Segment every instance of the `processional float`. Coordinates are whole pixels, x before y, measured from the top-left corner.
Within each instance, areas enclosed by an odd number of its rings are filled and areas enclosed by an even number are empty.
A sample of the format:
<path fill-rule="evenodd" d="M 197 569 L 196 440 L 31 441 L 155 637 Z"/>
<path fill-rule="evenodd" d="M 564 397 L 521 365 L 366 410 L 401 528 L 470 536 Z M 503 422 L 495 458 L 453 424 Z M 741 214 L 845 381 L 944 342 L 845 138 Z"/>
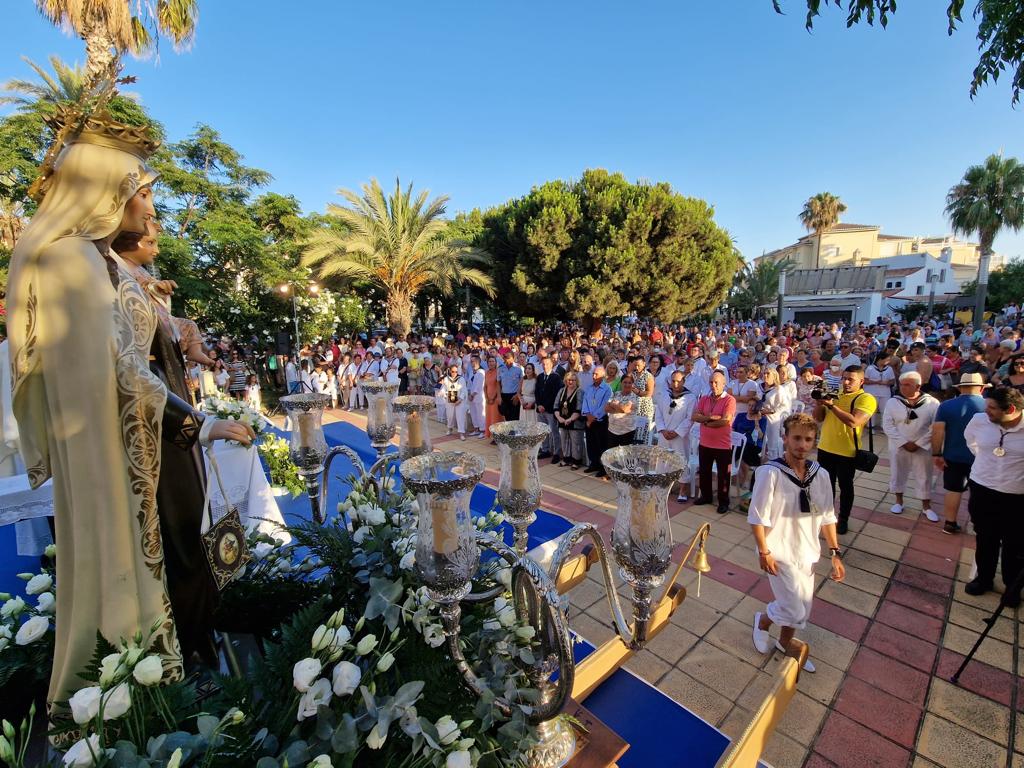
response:
<path fill-rule="evenodd" d="M 702 524 L 668 579 L 674 548 L 668 511 L 668 494 L 686 466 L 683 459 L 671 451 L 648 445 L 619 446 L 603 453 L 602 462 L 617 491 L 617 508 L 611 536 L 611 557 L 630 592 L 631 616 L 624 611 L 604 538 L 592 523 L 576 523 L 558 539 L 554 549 L 536 559 L 527 555 L 528 527 L 535 521 L 542 494 L 537 454 L 550 429 L 546 424 L 510 421 L 492 425 L 491 433 L 499 447 L 501 469 L 496 498 L 514 531 L 512 546 L 475 529 L 470 512 L 470 496 L 484 475 L 484 460 L 468 451 L 433 451 L 428 426 L 433 396 L 398 396 L 396 383 L 363 383 L 369 406 L 366 430 L 378 457 L 368 472 L 372 477 L 382 473 L 389 461 L 397 457 L 404 485 L 418 497 L 416 568 L 432 600 L 439 605 L 449 652 L 469 688 L 479 695 L 484 691 L 460 648 L 461 603 L 493 601 L 506 590 L 503 585 L 475 594 L 470 583 L 480 567 L 482 551 L 489 550 L 511 567 L 513 603 L 518 618 L 533 626 L 540 646 L 533 665 L 520 662 L 540 697 L 528 719 L 537 726 L 541 741 L 530 757 L 530 766 L 550 768 L 576 764 L 612 765 L 628 746 L 619 739 L 617 751 L 583 760 L 576 728 L 561 714 L 583 712 L 579 704 L 667 625 L 687 594 L 677 580 L 692 557 L 698 578 L 711 570 L 705 547 L 711 524 Z M 327 447 L 321 417 L 331 398 L 320 394 L 295 394 L 280 399 L 293 423 L 289 452 L 306 484 L 315 521 L 323 522 L 331 462 L 338 455 L 346 455 L 358 468 L 363 465 L 357 453 L 347 446 Z M 568 591 L 585 579 L 591 564 L 600 564 L 614 636 L 577 664 L 567 617 Z M 753 766 L 792 695 L 808 648 L 804 645 L 797 657 L 785 661 L 772 691 L 742 736 L 728 748 L 717 766 Z M 500 698 L 494 704 L 507 713 L 514 704 Z M 385 453 L 397 432 L 399 453 Z M 583 552 L 572 554 L 585 541 Z"/>

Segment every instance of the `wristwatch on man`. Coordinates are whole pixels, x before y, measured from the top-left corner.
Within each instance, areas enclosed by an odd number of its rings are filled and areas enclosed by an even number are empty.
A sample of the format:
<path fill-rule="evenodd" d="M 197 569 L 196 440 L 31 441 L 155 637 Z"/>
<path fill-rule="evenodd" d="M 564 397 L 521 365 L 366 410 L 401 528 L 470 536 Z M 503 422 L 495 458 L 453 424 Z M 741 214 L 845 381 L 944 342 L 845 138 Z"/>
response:
<path fill-rule="evenodd" d="M 836 558 L 842 559 L 842 553 L 841 549 L 837 548 L 830 548 L 830 556 Z"/>

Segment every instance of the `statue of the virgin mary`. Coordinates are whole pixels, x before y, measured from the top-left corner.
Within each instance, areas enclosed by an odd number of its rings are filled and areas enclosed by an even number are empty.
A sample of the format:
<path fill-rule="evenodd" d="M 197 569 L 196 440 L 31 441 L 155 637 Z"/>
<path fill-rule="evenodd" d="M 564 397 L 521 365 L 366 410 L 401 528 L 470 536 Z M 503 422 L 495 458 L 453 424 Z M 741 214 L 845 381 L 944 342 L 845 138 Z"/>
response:
<path fill-rule="evenodd" d="M 64 145 L 44 182 L 42 203 L 12 254 L 8 290 L 13 408 L 20 432 L 22 454 L 33 487 L 53 478 L 57 552 L 56 648 L 48 700 L 63 701 L 84 683 L 77 676 L 91 658 L 97 630 L 112 643 L 157 626 L 153 649 L 163 657 L 166 680 L 181 677 L 184 663 L 175 623 L 188 621 L 189 604 L 172 605 L 165 553 L 157 500 L 163 442 L 187 449 L 198 441 L 222 438 L 248 443 L 252 433 L 236 422 L 207 421 L 168 389 L 149 369 L 149 354 L 158 319 L 144 291 L 109 251 L 109 242 L 122 231 L 145 232 L 152 210 L 150 185 L 157 176 L 144 162 L 157 145 L 144 129 L 116 124 L 100 114 L 80 119 L 60 137 Z"/>

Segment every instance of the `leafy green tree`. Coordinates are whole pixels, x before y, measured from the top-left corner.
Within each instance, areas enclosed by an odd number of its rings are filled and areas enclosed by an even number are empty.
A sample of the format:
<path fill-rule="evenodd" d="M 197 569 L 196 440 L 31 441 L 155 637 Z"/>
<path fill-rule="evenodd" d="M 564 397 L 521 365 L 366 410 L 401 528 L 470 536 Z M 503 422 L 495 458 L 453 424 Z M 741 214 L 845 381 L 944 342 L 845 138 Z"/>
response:
<path fill-rule="evenodd" d="M 1024 259 L 1018 258 L 1005 265 L 1002 269 L 990 273 L 987 294 L 987 303 L 997 311 L 1013 302 L 1020 302 L 1024 296 Z M 972 295 L 976 293 L 978 281 L 974 280 L 964 284 L 961 291 L 966 295 Z"/>
<path fill-rule="evenodd" d="M 754 264 L 745 263 L 741 272 L 737 275 L 734 290 L 729 300 L 730 307 L 738 311 L 742 317 L 748 318 L 756 315 L 758 308 L 775 302 L 779 294 L 778 288 L 779 278 L 782 273 L 790 271 L 794 266 L 792 260 L 786 259 L 775 262 L 762 258 Z"/>
<path fill-rule="evenodd" d="M 398 335 L 406 335 L 411 327 L 414 298 L 426 287 L 433 286 L 446 296 L 463 284 L 475 285 L 489 292 L 493 291 L 491 277 L 480 268 L 489 265 L 488 255 L 446 235 L 447 222 L 443 218 L 448 197 L 440 196 L 428 203 L 428 191 L 413 197 L 411 184 L 403 190 L 397 179 L 393 192 L 387 197 L 375 179 L 362 187 L 362 194 L 342 189 L 339 193 L 351 207 L 330 204 L 326 213 L 339 219 L 345 228 L 319 228 L 311 235 L 302 264 L 317 268 L 321 278 L 347 278 L 367 281 L 383 291 L 391 330 Z"/>
<path fill-rule="evenodd" d="M 995 236 L 1004 229 L 1020 230 L 1024 224 L 1024 167 L 1014 158 L 1004 158 L 998 155 L 990 155 L 982 165 L 971 166 L 965 173 L 962 181 L 953 187 L 947 195 L 946 211 L 955 232 L 967 235 L 978 234 L 980 245 L 980 254 L 974 316 L 975 327 L 979 327 L 984 315 L 991 257 Z"/>
<path fill-rule="evenodd" d="M 970 92 L 972 99 L 981 87 L 991 80 L 994 84 L 1005 70 L 1013 72 L 1012 101 L 1017 104 L 1024 81 L 1024 4 L 1013 0 L 977 0 L 972 14 L 978 22 L 977 38 L 980 55 L 979 60 L 972 73 Z M 809 32 L 824 6 L 834 5 L 847 11 L 847 26 L 851 27 L 863 21 L 872 26 L 877 18 L 882 28 L 886 27 L 890 17 L 896 12 L 897 0 L 806 0 L 807 12 L 805 25 Z M 950 0 L 945 10 L 948 23 L 948 34 L 952 35 L 961 23 L 965 0 Z M 777 13 L 783 13 L 782 0 L 771 0 Z"/>
<path fill-rule="evenodd" d="M 665 320 L 682 318 L 714 309 L 722 302 L 742 261 L 736 257 L 729 234 L 713 221 L 713 208 L 702 200 L 675 193 L 668 184 L 629 183 L 622 175 L 588 169 L 578 181 L 552 181 L 535 188 L 527 195 L 485 212 L 479 243 L 494 256 L 500 306 L 521 316 L 531 316 L 541 320 L 574 318 L 593 324 L 600 318 L 635 313 Z"/>
<path fill-rule="evenodd" d="M 847 206 L 836 196 L 828 192 L 823 192 L 815 195 L 807 200 L 799 216 L 801 222 L 806 229 L 814 234 L 817 242 L 815 260 L 815 269 L 820 269 L 821 244 L 823 233 L 838 223 L 840 215 L 847 210 Z"/>
<path fill-rule="evenodd" d="M 169 38 L 177 49 L 189 46 L 194 37 L 198 16 L 198 0 L 158 0 L 154 2 L 136 3 L 129 0 L 36 0 L 36 5 L 42 14 L 57 26 L 69 29 L 85 41 L 87 54 L 86 73 L 90 88 L 116 75 L 120 55 L 126 51 L 141 57 L 154 50 L 160 35 Z"/>

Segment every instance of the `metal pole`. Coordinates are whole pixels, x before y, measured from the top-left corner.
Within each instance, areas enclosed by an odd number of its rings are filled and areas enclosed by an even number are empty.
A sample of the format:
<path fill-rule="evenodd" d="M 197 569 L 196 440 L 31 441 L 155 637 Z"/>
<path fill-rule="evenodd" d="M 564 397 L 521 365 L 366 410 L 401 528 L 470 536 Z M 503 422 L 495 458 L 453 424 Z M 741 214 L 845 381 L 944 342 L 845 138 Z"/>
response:
<path fill-rule="evenodd" d="M 973 322 L 975 331 L 980 330 L 981 326 L 984 321 L 985 304 L 987 295 L 987 285 L 989 277 L 989 272 L 991 251 L 982 246 L 980 255 Z"/>
<path fill-rule="evenodd" d="M 937 279 L 938 275 L 931 275 L 929 279 L 930 285 L 928 308 L 927 313 L 929 318 L 931 318 L 934 312 L 935 296 Z"/>
<path fill-rule="evenodd" d="M 295 287 L 293 285 L 293 317 L 295 330 L 296 344 L 296 356 L 301 352 L 301 343 L 299 329 L 299 325 L 297 305 L 297 295 Z"/>
<path fill-rule="evenodd" d="M 779 274 L 778 283 L 777 312 L 776 326 L 777 332 L 781 331 L 783 323 L 783 314 L 784 298 L 786 286 L 786 273 L 783 269 Z"/>

